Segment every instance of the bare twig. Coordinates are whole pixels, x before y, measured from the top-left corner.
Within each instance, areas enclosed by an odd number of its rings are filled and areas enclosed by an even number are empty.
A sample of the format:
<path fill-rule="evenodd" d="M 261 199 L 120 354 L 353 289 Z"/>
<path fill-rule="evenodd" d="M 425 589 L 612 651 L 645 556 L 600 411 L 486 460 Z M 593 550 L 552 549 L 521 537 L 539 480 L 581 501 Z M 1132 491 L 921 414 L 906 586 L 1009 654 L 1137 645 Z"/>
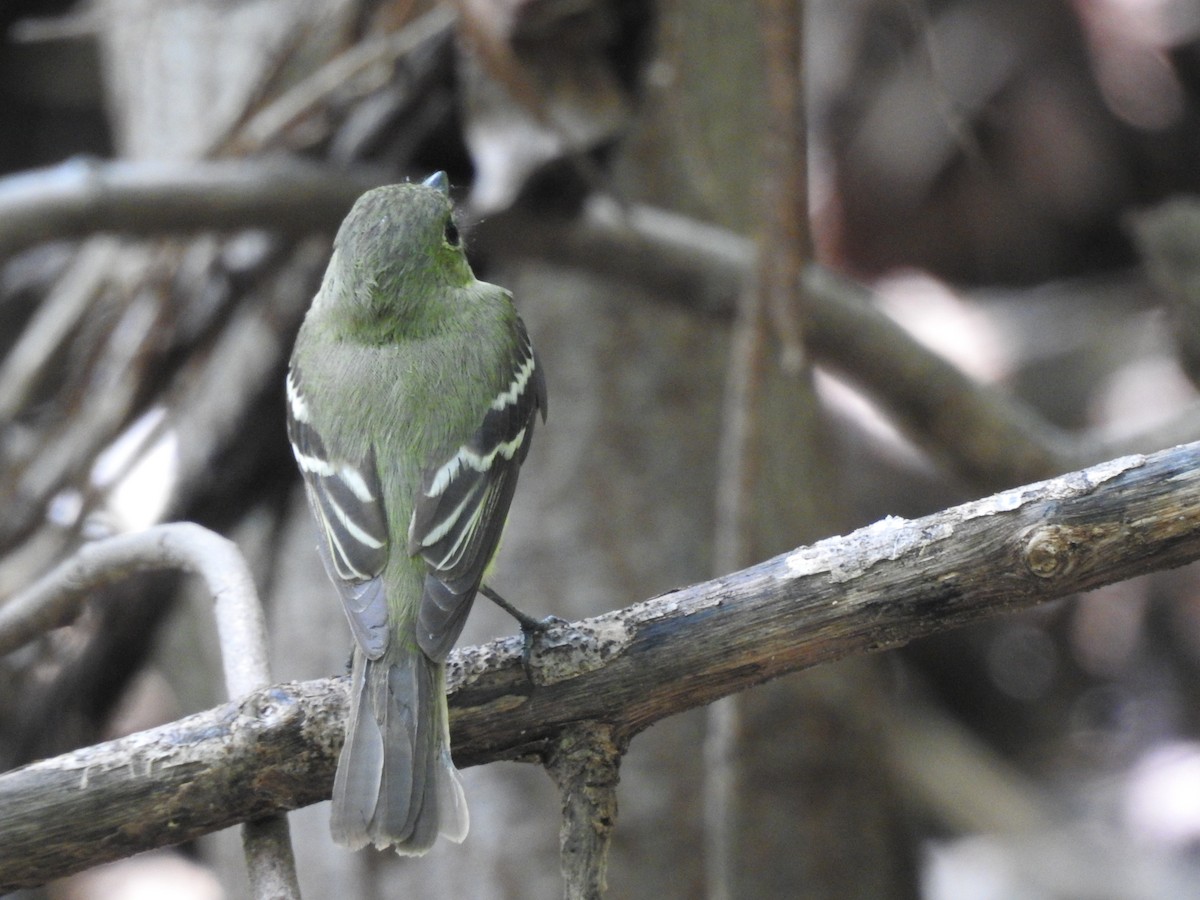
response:
<path fill-rule="evenodd" d="M 606 724 L 616 747 L 660 719 L 784 674 L 846 657 L 899 646 L 910 640 L 1152 571 L 1200 559 L 1200 443 L 1144 457 L 1131 457 L 993 496 L 914 521 L 890 518 L 848 535 L 794 550 L 743 570 L 573 625 L 552 626 L 532 658 L 539 684 L 532 689 L 522 665 L 519 637 L 457 652 L 451 656 L 452 730 L 456 762 L 465 766 L 501 759 L 547 758 L 566 729 L 585 721 Z M 240 701 L 143 733 L 0 774 L 0 891 L 28 885 L 152 847 L 177 843 L 229 825 L 327 798 L 346 704 L 343 679 L 263 689 Z"/>
<path fill-rule="evenodd" d="M 805 81 L 802 55 L 805 5 L 801 0 L 759 0 L 757 5 L 764 50 L 766 73 L 767 123 L 763 165 L 765 219 L 759 245 L 759 266 L 760 290 L 766 292 L 774 328 L 782 350 L 780 362 L 785 372 L 801 372 L 805 361 L 804 337 L 806 304 L 799 277 L 812 257 L 808 210 L 807 123 L 805 112 Z"/>
<path fill-rule="evenodd" d="M 242 827 L 242 840 L 252 895 L 257 900 L 299 900 L 301 894 L 295 864 L 294 854 L 286 814 L 280 813 L 245 822 Z"/>
<path fill-rule="evenodd" d="M 34 385 L 44 370 L 60 357 L 59 350 L 92 302 L 96 293 L 107 277 L 117 251 L 117 243 L 111 239 L 99 238 L 84 246 L 50 293 L 41 304 L 19 339 L 0 364 L 0 420 L 11 420 L 27 401 Z"/>
<path fill-rule="evenodd" d="M 767 349 L 765 313 L 762 292 L 758 284 L 750 283 L 741 292 L 730 344 L 719 449 L 713 555 L 715 572 L 731 571 L 745 565 L 750 549 L 751 498 L 761 450 L 760 405 Z M 725 697 L 712 704 L 707 711 L 704 750 L 705 865 L 707 896 L 712 900 L 728 900 L 732 895 L 733 855 L 735 851 L 733 828 L 737 784 L 736 755 L 739 713 L 735 697 Z"/>
<path fill-rule="evenodd" d="M 1083 458 L 1102 459 L 1104 451 L 1077 440 L 1047 422 L 1026 405 L 995 388 L 978 383 L 943 358 L 921 347 L 898 325 L 874 307 L 868 290 L 826 269 L 814 266 L 805 271 L 805 284 L 816 301 L 811 307 L 809 346 L 815 357 L 865 388 L 914 441 L 959 473 L 969 484 L 996 489 L 1043 478 L 1080 466 Z"/>
<path fill-rule="evenodd" d="M 761 477 L 763 447 L 762 399 L 769 365 L 769 310 L 776 313 L 776 331 L 788 357 L 786 323 L 778 321 L 778 309 L 769 309 L 781 300 L 776 294 L 781 269 L 773 264 L 773 243 L 769 231 L 759 238 L 757 278 L 747 278 L 738 296 L 726 372 L 719 448 L 714 535 L 713 563 L 715 572 L 733 571 L 749 563 L 754 545 L 752 527 L 756 483 Z M 706 718 L 704 788 L 706 894 L 709 900 L 728 900 L 735 895 L 732 887 L 736 846 L 737 740 L 740 721 L 738 698 L 730 696 L 711 704 Z M 790 334 L 799 353 L 799 333 Z"/>
<path fill-rule="evenodd" d="M 105 445 L 111 442 L 132 417 L 139 390 L 151 365 L 150 347 L 158 340 L 159 302 L 152 292 L 141 292 L 114 304 L 110 311 L 113 321 L 109 328 L 96 335 L 94 357 L 81 367 L 86 373 L 79 386 L 85 398 L 71 416 L 49 426 L 45 438 L 39 442 L 37 451 L 10 470 L 9 477 L 0 484 L 0 501 L 6 502 L 7 514 L 0 523 L 0 541 L 7 543 L 30 527 L 42 513 L 46 502 L 67 480 L 87 471 Z"/>
<path fill-rule="evenodd" d="M 247 418 L 288 353 L 290 338 L 308 306 L 329 254 L 328 240 L 317 237 L 299 242 L 279 271 L 251 290 L 233 313 L 230 321 L 207 352 L 194 354 L 174 380 L 166 396 L 170 411 L 161 428 L 174 430 L 178 438 L 176 497 L 192 496 L 198 483 L 211 477 L 212 460 L 244 431 Z"/>
<path fill-rule="evenodd" d="M 392 76 L 391 68 L 396 60 L 445 35 L 453 28 L 457 17 L 452 6 L 437 3 L 432 9 L 397 31 L 359 43 L 334 58 L 258 112 L 237 130 L 229 149 L 238 154 L 258 152 L 271 144 L 290 127 L 305 117 L 327 106 L 333 94 L 346 90 L 346 85 L 374 69 L 380 72 L 377 81 L 381 82 Z"/>
<path fill-rule="evenodd" d="M 1013 853 L 1008 860 L 1027 884 L 1041 888 L 1040 894 L 1053 897 L 1124 898 L 1146 893 L 1133 887 L 1144 874 L 1139 848 L 1108 839 L 1087 822 L 1080 810 L 1056 801 L 1053 793 L 937 705 L 926 701 L 919 687 L 920 676 L 899 662 L 904 671 L 905 702 L 880 704 L 871 698 L 889 694 L 885 679 L 870 679 L 865 693 L 860 682 L 849 682 L 836 676 L 837 668 L 810 673 L 804 681 L 862 729 L 868 728 L 881 746 L 880 761 L 890 772 L 889 782 L 898 786 L 906 798 L 905 806 L 956 835 L 986 835 L 997 844 L 1027 851 Z M 1055 860 L 1055 865 L 1044 865 L 1047 855 Z M 1042 851 L 1028 852 L 1036 844 Z"/>

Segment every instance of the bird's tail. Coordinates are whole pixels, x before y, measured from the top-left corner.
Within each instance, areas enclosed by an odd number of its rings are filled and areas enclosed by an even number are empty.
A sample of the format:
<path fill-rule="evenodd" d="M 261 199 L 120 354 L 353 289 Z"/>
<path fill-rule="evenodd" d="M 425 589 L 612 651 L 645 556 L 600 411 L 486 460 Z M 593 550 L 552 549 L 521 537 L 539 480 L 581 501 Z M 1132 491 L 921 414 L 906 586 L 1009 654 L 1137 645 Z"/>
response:
<path fill-rule="evenodd" d="M 415 648 L 401 650 L 392 648 L 379 660 L 367 660 L 359 649 L 355 648 L 349 724 L 335 779 L 332 802 L 331 829 L 334 842 L 353 850 L 371 843 L 381 849 L 392 846 L 403 855 L 420 855 L 429 849 L 440 834 L 457 843 L 465 838 L 469 823 L 464 793 L 450 754 L 448 717 L 443 664 L 435 663 Z"/>

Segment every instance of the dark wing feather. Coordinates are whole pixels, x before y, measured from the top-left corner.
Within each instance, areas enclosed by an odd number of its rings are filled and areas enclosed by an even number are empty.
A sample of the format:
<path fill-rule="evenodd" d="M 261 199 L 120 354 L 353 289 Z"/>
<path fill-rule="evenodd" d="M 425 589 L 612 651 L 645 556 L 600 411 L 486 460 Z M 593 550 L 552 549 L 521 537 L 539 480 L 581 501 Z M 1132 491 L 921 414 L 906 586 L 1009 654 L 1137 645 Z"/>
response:
<path fill-rule="evenodd" d="M 435 660 L 443 659 L 460 633 L 476 591 L 499 542 L 515 487 L 520 466 L 528 452 L 538 410 L 544 418 L 547 405 L 545 381 L 524 325 L 518 320 L 518 337 L 508 369 L 507 387 L 494 398 L 473 436 L 448 459 L 430 466 L 425 472 L 410 525 L 408 543 L 409 554 L 420 554 L 429 567 L 418 622 L 418 641 L 424 651 Z"/>
<path fill-rule="evenodd" d="M 312 422 L 299 368 L 294 363 L 287 376 L 288 435 L 306 486 L 309 502 L 322 533 L 318 548 L 326 570 L 339 591 L 354 637 L 368 658 L 377 659 L 385 652 L 389 639 L 387 602 L 380 575 L 388 558 L 388 538 L 380 485 L 373 452 L 358 461 L 332 458 Z"/>

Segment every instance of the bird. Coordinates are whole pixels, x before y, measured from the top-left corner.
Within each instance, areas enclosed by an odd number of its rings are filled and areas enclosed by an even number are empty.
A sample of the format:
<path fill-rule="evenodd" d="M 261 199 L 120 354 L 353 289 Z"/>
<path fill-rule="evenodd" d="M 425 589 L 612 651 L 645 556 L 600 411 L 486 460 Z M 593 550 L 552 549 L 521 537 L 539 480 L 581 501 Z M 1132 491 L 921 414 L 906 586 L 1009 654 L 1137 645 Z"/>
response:
<path fill-rule="evenodd" d="M 337 232 L 327 270 L 297 335 L 286 377 L 287 432 L 319 533 L 318 550 L 346 614 L 353 640 L 349 718 L 333 784 L 330 826 L 334 842 L 350 849 L 394 847 L 401 855 L 422 855 L 442 836 L 461 843 L 470 827 L 465 795 L 451 757 L 444 667 L 497 547 L 539 414 L 544 422 L 548 408 L 545 376 L 509 290 L 477 279 L 464 251 L 444 171 L 423 180 L 375 188 L 359 197 Z"/>

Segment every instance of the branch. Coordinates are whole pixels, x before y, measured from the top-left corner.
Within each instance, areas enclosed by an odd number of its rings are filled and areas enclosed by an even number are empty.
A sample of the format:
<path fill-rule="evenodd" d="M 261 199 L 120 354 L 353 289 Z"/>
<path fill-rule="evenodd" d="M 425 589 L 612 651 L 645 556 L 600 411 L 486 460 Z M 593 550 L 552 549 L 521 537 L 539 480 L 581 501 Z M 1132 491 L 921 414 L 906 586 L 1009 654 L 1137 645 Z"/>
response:
<path fill-rule="evenodd" d="M 607 860 L 611 836 L 617 817 L 616 789 L 619 779 L 619 764 L 626 747 L 613 741 L 610 727 L 593 723 L 578 723 L 564 729 L 558 744 L 545 760 L 545 765 L 559 792 L 562 802 L 560 837 L 560 856 L 564 885 L 564 897 L 568 900 L 587 900 L 603 896 L 606 890 Z"/>
<path fill-rule="evenodd" d="M 360 194 L 386 180 L 386 176 L 366 170 L 347 171 L 280 158 L 192 163 L 103 162 L 80 158 L 48 168 L 0 178 L 0 259 L 43 240 L 109 232 L 146 236 L 178 231 L 262 228 L 296 234 L 336 227 Z"/>
<path fill-rule="evenodd" d="M 11 652 L 50 629 L 70 623 L 80 614 L 89 590 L 124 579 L 134 572 L 181 570 L 203 577 L 215 601 L 228 691 L 233 698 L 265 685 L 269 679 L 265 654 L 265 627 L 251 576 L 237 547 L 226 539 L 193 523 L 173 523 L 85 544 L 71 557 L 0 608 L 0 655 Z"/>
<path fill-rule="evenodd" d="M 781 351 L 780 363 L 786 373 L 797 373 L 805 368 L 808 298 L 801 286 L 800 275 L 813 256 L 809 217 L 809 203 L 807 121 L 805 105 L 806 82 L 803 56 L 805 4 L 793 0 L 758 0 L 756 7 L 765 60 L 766 125 L 763 146 L 763 197 L 764 221 L 759 242 L 759 290 L 764 291 Z"/>
<path fill-rule="evenodd" d="M 820 265 L 806 268 L 803 283 L 809 294 L 805 325 L 806 347 L 816 362 L 836 370 L 865 390 L 915 443 L 956 471 L 967 483 L 990 491 L 1035 481 L 1111 457 L 1166 446 L 1200 437 L 1200 405 L 1187 409 L 1174 420 L 1145 433 L 1107 443 L 1066 433 L 1018 400 L 989 385 L 979 383 L 917 341 L 873 303 L 869 289 Z M 586 269 L 612 278 L 630 280 L 666 297 L 685 298 L 689 306 L 703 312 L 727 314 L 754 261 L 753 243 L 738 234 L 660 209 L 637 205 L 623 211 L 596 200 L 579 220 L 563 221 L 513 210 L 484 221 L 476 228 L 476 242 L 489 250 L 511 256 L 524 256 Z"/>
<path fill-rule="evenodd" d="M 750 568 L 571 625 L 553 626 L 533 651 L 534 687 L 524 676 L 518 637 L 455 652 L 450 665 L 453 747 L 459 766 L 505 759 L 546 758 L 566 730 L 587 722 L 603 723 L 618 748 L 653 722 L 781 675 L 842 658 L 897 647 L 913 639 L 1200 558 L 1200 443 L 1145 456 L 1124 458 L 910 521 L 894 518 L 769 559 Z M 273 686 L 232 703 L 151 730 L 0 774 L 0 891 L 23 887 L 156 846 L 178 843 L 230 825 L 319 801 L 329 795 L 346 706 L 344 679 Z"/>
<path fill-rule="evenodd" d="M 843 372 L 868 391 L 914 441 L 948 463 L 969 482 L 991 490 L 1040 479 L 1130 450 L 1148 449 L 1200 436 L 1200 408 L 1190 409 L 1169 425 L 1114 445 L 1074 438 L 1048 423 L 1029 407 L 989 386 L 976 383 L 938 355 L 923 347 L 872 303 L 868 290 L 819 266 L 809 266 L 804 277 L 808 300 L 804 337 L 816 361 Z M 359 193 L 387 179 L 383 174 L 360 169 L 346 171 L 276 158 L 185 164 L 70 162 L 51 168 L 0 179 L 0 257 L 42 240 L 109 231 L 138 235 L 204 229 L 270 228 L 293 234 L 335 228 Z M 639 283 L 666 296 L 685 297 L 700 311 L 727 313 L 754 261 L 753 243 L 735 233 L 662 210 L 637 205 L 620 212 L 598 199 L 581 219 L 569 220 L 511 210 L 478 224 L 475 237 L 484 250 L 515 256 L 535 256 Z"/>
<path fill-rule="evenodd" d="M 71 622 L 79 615 L 91 589 L 115 582 L 134 572 L 177 569 L 202 576 L 213 600 L 227 692 L 234 699 L 264 687 L 270 682 L 265 621 L 252 576 L 238 548 L 231 541 L 193 523 L 173 523 L 89 543 L 0 610 L 0 655 L 17 648 L 51 627 Z M 254 897 L 290 898 L 300 896 L 286 819 L 275 813 L 244 824 L 243 840 Z"/>
<path fill-rule="evenodd" d="M 436 40 L 448 38 L 458 16 L 450 6 L 439 4 L 398 30 L 363 40 L 339 54 L 257 112 L 237 130 L 225 151 L 241 155 L 258 152 L 271 145 L 294 124 L 331 106 L 331 100 L 368 71 L 381 70 L 378 80 L 387 80 L 398 61 Z"/>
<path fill-rule="evenodd" d="M 993 387 L 975 381 L 941 356 L 920 346 L 907 332 L 873 305 L 869 290 L 824 268 L 813 266 L 805 272 L 805 287 L 822 301 L 812 304 L 808 340 L 814 356 L 864 388 L 916 443 L 952 468 L 969 483 L 994 490 L 1049 477 L 1106 456 L 1047 422 L 1031 408 Z"/>

